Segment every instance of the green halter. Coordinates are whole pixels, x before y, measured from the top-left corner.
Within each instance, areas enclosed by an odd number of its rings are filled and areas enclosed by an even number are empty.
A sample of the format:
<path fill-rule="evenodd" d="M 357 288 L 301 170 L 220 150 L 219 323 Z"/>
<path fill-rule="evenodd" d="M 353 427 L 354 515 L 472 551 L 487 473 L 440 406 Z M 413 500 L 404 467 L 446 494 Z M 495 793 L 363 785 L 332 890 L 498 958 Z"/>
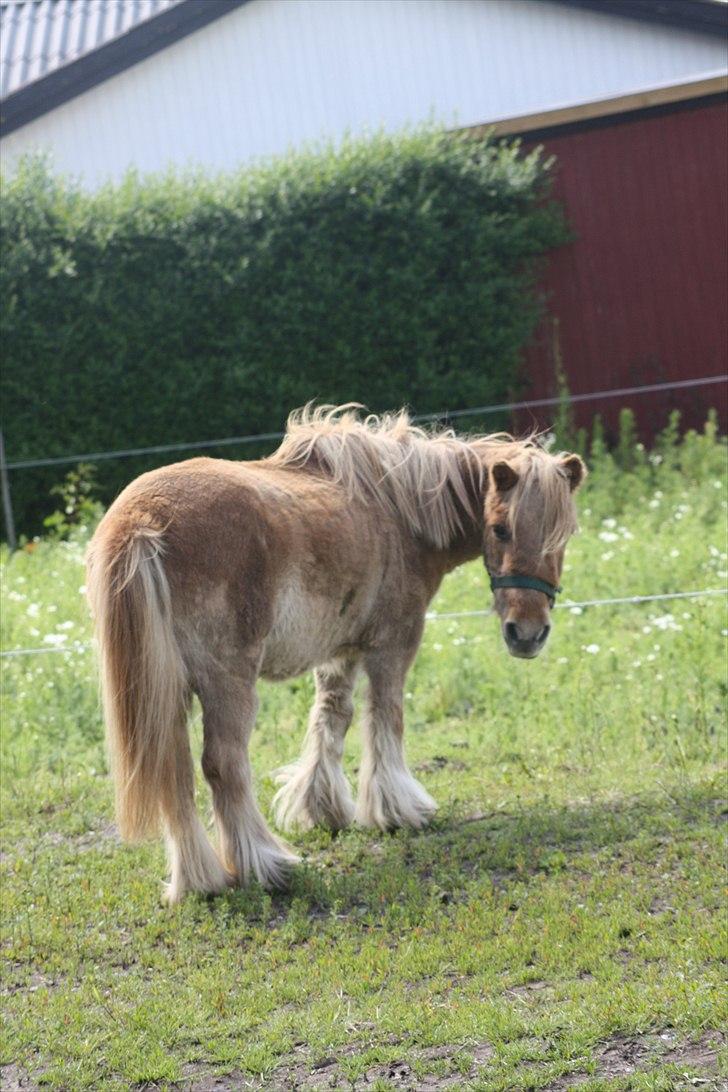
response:
<path fill-rule="evenodd" d="M 505 588 L 509 587 L 522 588 L 540 591 L 548 598 L 551 607 L 554 606 L 556 596 L 562 589 L 538 578 L 515 574 L 500 576 L 490 576 L 490 582 L 491 590 L 494 591 L 498 588 Z"/>

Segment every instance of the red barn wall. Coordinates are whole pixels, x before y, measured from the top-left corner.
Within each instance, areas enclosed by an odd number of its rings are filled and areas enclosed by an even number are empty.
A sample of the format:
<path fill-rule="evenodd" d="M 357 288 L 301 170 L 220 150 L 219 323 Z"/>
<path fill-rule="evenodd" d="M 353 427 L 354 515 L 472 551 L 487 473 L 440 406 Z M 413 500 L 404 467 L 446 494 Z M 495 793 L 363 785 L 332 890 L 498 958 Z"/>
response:
<path fill-rule="evenodd" d="M 555 194 L 564 204 L 576 239 L 552 255 L 545 280 L 550 318 L 544 321 L 526 355 L 527 398 L 554 394 L 554 321 L 556 317 L 561 356 L 572 394 L 725 373 L 728 356 L 728 104 L 712 99 L 637 116 L 624 113 L 584 127 L 547 131 L 525 145 L 543 144 L 546 154 L 558 157 Z M 709 407 L 717 407 L 726 428 L 726 384 L 679 392 L 618 399 L 575 407 L 578 423 L 589 424 L 595 412 L 602 412 L 607 428 L 613 428 L 620 408 L 629 402 L 635 410 L 643 439 L 648 439 L 665 424 L 669 409 L 681 408 L 685 426 L 701 427 Z M 549 423 L 549 410 L 535 415 L 542 427 Z M 534 423 L 531 416 L 519 418 L 518 426 Z"/>

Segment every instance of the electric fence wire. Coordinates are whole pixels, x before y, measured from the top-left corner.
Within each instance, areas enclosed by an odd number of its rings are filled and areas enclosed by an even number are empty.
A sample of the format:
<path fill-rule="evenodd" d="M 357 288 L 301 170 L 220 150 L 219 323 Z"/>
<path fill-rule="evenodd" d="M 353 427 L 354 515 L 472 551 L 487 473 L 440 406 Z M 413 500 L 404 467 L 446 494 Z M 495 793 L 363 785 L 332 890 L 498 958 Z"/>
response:
<path fill-rule="evenodd" d="M 646 595 L 639 595 L 602 599 L 595 599 L 578 602 L 567 601 L 556 605 L 553 609 L 580 611 L 588 608 L 615 605 L 637 605 L 650 602 L 706 598 L 728 595 L 727 589 L 713 589 Z M 31 655 L 50 654 L 54 653 L 67 655 L 87 651 L 93 647 L 93 642 L 89 641 L 66 647 L 54 646 L 43 648 L 21 648 L 0 651 L 0 658 L 7 658 Z M 426 614 L 426 620 L 431 621 L 477 617 L 487 617 L 495 613 L 491 607 L 486 609 L 442 612 L 433 611 Z"/>
<path fill-rule="evenodd" d="M 483 416 L 495 413 L 556 406 L 566 401 L 570 404 L 601 400 L 629 395 L 639 395 L 662 391 L 685 389 L 728 382 L 728 375 L 716 375 L 684 380 L 605 390 L 595 392 L 571 394 L 567 398 L 555 397 L 518 401 L 451 411 L 444 411 L 413 416 L 413 422 L 441 421 L 445 422 L 470 416 Z M 15 470 L 54 465 L 70 464 L 153 454 L 270 442 L 282 439 L 285 433 L 279 431 L 195 442 L 162 445 L 23 460 L 7 461 L 4 467 L 8 470 Z"/>

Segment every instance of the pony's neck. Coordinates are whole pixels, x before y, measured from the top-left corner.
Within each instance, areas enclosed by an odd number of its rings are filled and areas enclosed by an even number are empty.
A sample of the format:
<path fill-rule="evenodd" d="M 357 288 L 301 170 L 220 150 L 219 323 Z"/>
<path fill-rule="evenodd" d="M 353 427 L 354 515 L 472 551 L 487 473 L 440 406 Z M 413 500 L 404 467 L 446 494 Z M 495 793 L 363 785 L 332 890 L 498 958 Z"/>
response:
<path fill-rule="evenodd" d="M 481 556 L 483 547 L 484 525 L 484 505 L 487 477 L 485 471 L 480 471 L 482 459 L 471 451 L 460 456 L 462 471 L 461 477 L 467 497 L 467 506 L 453 493 L 453 502 L 458 514 L 458 526 L 454 527 L 451 540 L 443 549 L 435 550 L 442 562 L 446 572 L 464 563 L 473 560 Z"/>

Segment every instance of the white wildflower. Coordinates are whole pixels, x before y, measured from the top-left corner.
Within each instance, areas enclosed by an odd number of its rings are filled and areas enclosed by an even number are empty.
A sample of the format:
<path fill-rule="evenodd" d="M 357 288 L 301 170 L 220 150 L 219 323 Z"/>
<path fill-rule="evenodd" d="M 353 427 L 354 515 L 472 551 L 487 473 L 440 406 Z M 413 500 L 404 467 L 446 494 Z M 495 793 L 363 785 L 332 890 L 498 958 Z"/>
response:
<path fill-rule="evenodd" d="M 597 654 L 600 650 L 600 646 L 596 644 L 591 644 L 586 646 L 582 646 L 584 651 L 590 654 Z"/>
<path fill-rule="evenodd" d="M 669 630 L 680 631 L 684 628 L 680 624 L 676 623 L 673 615 L 669 613 L 659 617 L 651 619 L 653 626 L 663 631 Z M 658 648 L 660 646 L 654 646 Z"/>
<path fill-rule="evenodd" d="M 26 612 L 29 617 L 34 618 L 38 617 L 40 612 L 40 608 L 38 603 L 33 602 L 29 604 Z"/>
<path fill-rule="evenodd" d="M 610 531 L 601 531 L 598 537 L 605 542 L 613 542 L 617 541 L 619 536 L 615 533 Z"/>
<path fill-rule="evenodd" d="M 612 529 L 616 527 L 617 523 L 616 519 L 610 517 L 602 520 L 603 525 L 607 528 Z"/>
<path fill-rule="evenodd" d="M 570 613 L 574 615 L 581 615 L 583 612 L 583 608 L 579 606 L 574 606 L 570 608 Z"/>
<path fill-rule="evenodd" d="M 610 550 L 602 553 L 601 558 L 603 561 L 607 561 L 611 560 L 615 556 L 614 551 Z"/>
<path fill-rule="evenodd" d="M 57 624 L 56 628 L 59 630 L 68 630 L 73 628 L 75 624 L 73 621 L 70 620 Z"/>
<path fill-rule="evenodd" d="M 52 634 L 46 634 L 43 638 L 43 643 L 55 646 L 59 646 L 65 643 L 67 639 L 66 634 L 59 634 L 56 633 Z"/>

